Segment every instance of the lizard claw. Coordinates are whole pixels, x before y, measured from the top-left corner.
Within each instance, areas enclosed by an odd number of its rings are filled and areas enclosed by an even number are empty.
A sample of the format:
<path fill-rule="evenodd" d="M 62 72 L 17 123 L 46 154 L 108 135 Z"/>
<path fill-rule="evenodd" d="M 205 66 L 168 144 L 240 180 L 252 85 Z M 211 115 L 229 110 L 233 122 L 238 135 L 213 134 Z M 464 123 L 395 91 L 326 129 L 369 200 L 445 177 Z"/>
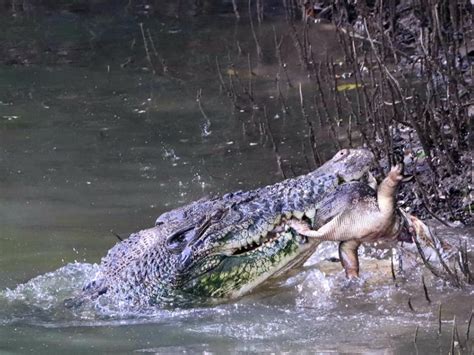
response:
<path fill-rule="evenodd" d="M 393 181 L 401 181 L 403 178 L 403 165 L 401 162 L 393 166 L 392 166 L 392 167 L 388 175 Z"/>

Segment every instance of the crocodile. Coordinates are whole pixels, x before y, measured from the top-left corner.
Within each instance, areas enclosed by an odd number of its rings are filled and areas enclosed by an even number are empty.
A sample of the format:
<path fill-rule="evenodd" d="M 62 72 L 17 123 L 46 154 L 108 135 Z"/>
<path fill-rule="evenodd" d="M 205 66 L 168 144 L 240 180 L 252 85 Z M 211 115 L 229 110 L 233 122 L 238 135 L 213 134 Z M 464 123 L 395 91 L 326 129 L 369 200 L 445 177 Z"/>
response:
<path fill-rule="evenodd" d="M 282 229 L 288 221 L 297 220 L 312 224 L 318 212 L 315 207 L 340 186 L 360 179 L 367 174 L 374 161 L 373 153 L 364 149 L 342 149 L 331 159 L 309 174 L 246 192 L 240 191 L 226 194 L 220 197 L 199 200 L 190 204 L 163 214 L 157 219 L 154 227 L 135 233 L 112 248 L 102 260 L 97 274 L 83 289 L 80 300 L 95 300 L 99 298 L 112 302 L 137 306 L 172 304 L 237 298 L 247 293 L 271 277 L 279 275 L 304 263 L 320 242 L 319 238 L 308 237 L 287 226 Z"/>

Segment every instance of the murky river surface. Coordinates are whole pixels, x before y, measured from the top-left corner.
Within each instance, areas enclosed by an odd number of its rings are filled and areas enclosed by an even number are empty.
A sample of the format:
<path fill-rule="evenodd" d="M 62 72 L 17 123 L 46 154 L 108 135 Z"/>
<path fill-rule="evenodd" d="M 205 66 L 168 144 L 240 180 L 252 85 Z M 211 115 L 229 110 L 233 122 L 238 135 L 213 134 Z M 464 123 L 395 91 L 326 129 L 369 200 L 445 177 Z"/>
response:
<path fill-rule="evenodd" d="M 236 24 L 232 15 L 197 16 L 180 19 L 101 14 L 87 17 L 68 12 L 29 16 L 5 16 L 0 19 L 1 51 L 9 58 L 0 65 L 0 352 L 49 352 L 54 350 L 78 352 L 127 352 L 134 351 L 167 353 L 190 352 L 302 352 L 445 353 L 450 350 L 454 316 L 461 342 L 465 341 L 466 326 L 473 304 L 473 289 L 458 290 L 433 279 L 421 268 L 409 269 L 394 282 L 387 261 L 364 258 L 362 284 L 347 286 L 339 266 L 323 260 L 335 254 L 335 247 L 323 247 L 310 261 L 310 268 L 286 281 L 271 285 L 238 301 L 209 308 L 162 310 L 143 316 L 72 311 L 63 307 L 63 300 L 81 288 L 107 250 L 116 242 L 115 233 L 125 237 L 131 232 L 151 226 L 160 213 L 205 196 L 265 185 L 282 179 L 272 143 L 268 138 L 268 123 L 282 158 L 282 166 L 288 176 L 307 172 L 311 164 L 304 152 L 307 133 L 298 104 L 290 114 L 282 112 L 274 80 L 279 67 L 274 57 L 273 26 L 278 35 L 287 31 L 284 21 L 270 20 L 256 28 L 262 39 L 263 59 L 258 64 L 248 21 Z M 220 88 L 216 57 L 225 82 L 248 87 L 250 78 L 256 104 L 237 103 L 237 108 Z M 333 30 L 324 24 L 312 29 L 320 56 L 340 56 Z M 337 147 L 324 126 L 316 132 L 323 161 L 332 155 Z M 298 68 L 295 50 L 289 47 L 283 49 L 284 59 L 292 69 L 292 79 L 305 76 Z M 437 228 L 440 234 L 471 236 L 473 230 Z M 283 95 L 298 100 L 297 82 L 289 88 L 282 84 Z M 426 300 L 420 280 L 424 271 L 431 303 Z M 438 335 L 438 304 L 442 304 L 442 335 Z M 151 62 L 147 59 L 142 36 L 146 37 Z M 251 58 L 253 75 L 248 75 L 247 52 Z M 201 92 L 201 110 L 195 97 Z M 417 343 L 412 342 L 417 327 Z M 264 118 L 262 102 L 268 115 Z M 345 144 L 341 129 L 341 145 Z"/>

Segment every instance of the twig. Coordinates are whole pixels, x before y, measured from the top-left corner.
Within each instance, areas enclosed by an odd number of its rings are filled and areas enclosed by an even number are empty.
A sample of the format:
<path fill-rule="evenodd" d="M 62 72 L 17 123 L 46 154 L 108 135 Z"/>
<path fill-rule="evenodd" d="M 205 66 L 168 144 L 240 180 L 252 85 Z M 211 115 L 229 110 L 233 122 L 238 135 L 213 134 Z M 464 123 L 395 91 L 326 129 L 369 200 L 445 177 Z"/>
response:
<path fill-rule="evenodd" d="M 471 309 L 471 314 L 469 319 L 467 328 L 466 333 L 466 341 L 468 342 L 470 338 L 470 331 L 471 325 L 474 317 L 474 313 Z"/>
<path fill-rule="evenodd" d="M 230 76 L 229 82 L 229 86 L 225 83 L 222 74 L 219 62 L 217 56 L 216 59 L 216 65 L 220 86 L 225 92 L 228 97 L 229 97 L 234 108 L 240 109 L 237 104 L 237 94 L 235 91 L 235 87 L 234 89 L 232 79 Z"/>
<path fill-rule="evenodd" d="M 421 183 L 418 179 L 416 172 L 413 176 L 421 194 L 422 200 L 423 205 L 428 213 L 437 220 L 445 226 L 450 228 L 454 228 L 452 226 L 445 221 L 435 213 L 433 212 L 429 206 L 429 203 L 424 189 L 421 184 Z"/>
<path fill-rule="evenodd" d="M 286 79 L 288 88 L 289 87 L 293 87 L 292 83 L 291 83 L 287 69 L 287 67 L 285 63 L 283 63 L 281 52 L 281 46 L 283 41 L 283 37 L 281 37 L 278 41 L 277 36 L 276 30 L 274 25 L 273 27 L 274 39 L 275 49 L 275 53 L 278 61 L 279 67 L 278 74 L 280 71 L 280 69 L 283 69 Z"/>
<path fill-rule="evenodd" d="M 431 300 L 429 296 L 427 288 L 425 283 L 424 276 L 422 276 L 421 279 L 422 279 L 422 283 L 424 292 L 425 298 L 428 302 L 430 304 L 431 304 Z"/>
<path fill-rule="evenodd" d="M 123 241 L 123 238 L 118 234 L 112 231 L 111 232 L 119 241 Z"/>
<path fill-rule="evenodd" d="M 442 323 L 441 317 L 442 309 L 442 305 L 440 302 L 438 310 L 438 335 L 441 335 Z"/>
<path fill-rule="evenodd" d="M 460 268 L 467 280 L 467 283 L 470 284 L 474 283 L 474 276 L 470 271 L 468 255 L 467 248 L 467 241 L 465 241 L 463 246 L 461 242 L 460 245 L 458 254 L 458 258 L 457 258 Z"/>
<path fill-rule="evenodd" d="M 248 73 L 249 77 L 248 88 L 248 95 L 249 97 L 252 102 L 254 101 L 253 95 L 252 80 L 253 73 L 251 61 L 250 54 L 249 52 L 247 56 L 248 64 Z"/>
<path fill-rule="evenodd" d="M 220 66 L 217 55 L 216 58 L 216 65 L 219 81 L 222 88 L 223 89 L 227 92 L 229 92 L 229 90 L 226 85 L 223 78 Z"/>
<path fill-rule="evenodd" d="M 240 13 L 239 13 L 237 4 L 236 0 L 232 0 L 233 9 L 235 16 L 237 20 L 240 20 Z"/>
<path fill-rule="evenodd" d="M 264 7 L 264 1 L 260 0 L 257 0 L 256 4 L 257 14 L 258 23 L 260 24 L 263 22 L 264 12 L 263 5 Z"/>
<path fill-rule="evenodd" d="M 139 23 L 140 28 L 142 36 L 147 59 L 149 63 L 152 70 L 153 74 L 156 74 L 156 71 L 153 65 L 149 52 L 148 44 L 146 39 L 144 30 L 143 25 L 143 23 Z"/>
<path fill-rule="evenodd" d="M 310 143 L 310 147 L 312 154 L 314 164 L 313 167 L 315 167 L 319 158 L 319 156 L 315 148 L 316 142 L 315 136 L 315 132 L 313 124 L 306 112 L 304 103 L 304 99 L 301 81 L 299 84 L 299 90 L 300 104 L 302 115 L 308 128 L 308 134 Z"/>
<path fill-rule="evenodd" d="M 147 29 L 148 38 L 151 44 L 151 46 L 155 56 L 156 57 L 158 58 L 161 64 L 162 68 L 162 72 L 164 75 L 168 73 L 168 68 L 164 59 L 164 58 L 160 56 L 155 46 L 151 33 L 149 29 Z"/>
<path fill-rule="evenodd" d="M 282 161 L 280 153 L 277 145 L 273 137 L 267 113 L 266 106 L 263 107 L 265 122 L 266 122 L 267 130 L 267 134 L 269 139 L 272 146 L 273 151 L 275 155 L 278 168 L 278 170 L 281 176 L 286 179 L 287 178 L 282 166 Z"/>
<path fill-rule="evenodd" d="M 262 61 L 263 57 L 262 50 L 258 40 L 257 34 L 256 34 L 253 22 L 253 18 L 251 9 L 252 1 L 253 0 L 249 0 L 248 3 L 249 20 L 251 29 L 252 35 L 254 39 L 256 47 L 257 57 L 259 61 Z"/>
<path fill-rule="evenodd" d="M 455 339 L 456 321 L 456 316 L 454 316 L 453 319 L 453 325 L 451 337 L 451 350 L 450 354 L 453 355 L 454 355 L 455 343 Z"/>
<path fill-rule="evenodd" d="M 321 77 L 321 62 L 318 67 L 318 71 L 317 71 L 315 76 L 316 80 L 316 87 L 318 91 L 319 97 L 321 101 L 323 107 L 323 111 L 325 115 L 326 121 L 326 123 L 329 123 L 330 129 L 330 131 L 333 137 L 334 142 L 333 142 L 337 149 L 340 149 L 341 147 L 339 140 L 337 138 L 337 133 L 335 128 L 333 124 L 333 120 L 331 120 L 327 103 L 323 90 L 322 82 Z"/>
<path fill-rule="evenodd" d="M 298 55 L 302 68 L 309 70 L 307 57 L 305 55 L 305 51 L 297 32 L 295 27 L 292 21 L 289 25 L 291 32 L 290 30 L 290 35 L 291 37 L 296 50 L 297 50 Z"/>
<path fill-rule="evenodd" d="M 441 243 L 440 242 L 434 235 L 428 227 L 429 235 L 433 243 L 435 251 L 443 268 L 451 278 L 451 281 L 455 281 L 457 287 L 461 287 L 461 283 L 457 275 L 453 273 L 449 267 L 445 262 L 444 259 L 441 254 L 440 249 L 439 251 Z"/>
<path fill-rule="evenodd" d="M 407 115 L 409 111 L 400 85 L 398 81 L 390 72 L 386 66 L 382 62 L 382 61 L 378 55 L 377 51 L 374 45 L 374 43 L 368 30 L 366 19 L 364 19 L 364 25 L 367 36 L 371 45 L 372 51 L 379 65 L 383 70 L 387 76 L 391 81 L 394 85 L 397 90 L 398 94 L 403 105 L 403 109 L 404 119 L 403 121 L 407 122 Z"/>
<path fill-rule="evenodd" d="M 196 101 L 198 105 L 200 111 L 203 117 L 209 125 L 210 122 L 210 120 L 209 118 L 203 109 L 201 102 L 202 93 L 202 89 L 197 90 Z"/>
<path fill-rule="evenodd" d="M 393 252 L 393 248 L 391 251 L 391 260 L 390 258 L 391 264 L 391 270 L 392 280 L 395 281 L 396 281 L 396 276 L 394 268 L 394 264 L 393 257 L 394 257 Z"/>
<path fill-rule="evenodd" d="M 419 254 L 423 262 L 423 263 L 430 271 L 434 275 L 440 278 L 444 278 L 442 276 L 437 269 L 433 267 L 429 261 L 427 259 L 422 248 L 421 247 L 417 238 L 415 237 L 412 238 L 417 248 Z"/>
<path fill-rule="evenodd" d="M 327 57 L 326 60 L 326 64 L 328 73 L 332 81 L 332 85 L 330 86 L 330 90 L 333 96 L 333 101 L 336 108 L 336 117 L 332 116 L 336 127 L 340 127 L 343 120 L 342 119 L 341 105 L 339 97 L 339 93 L 337 89 L 338 85 L 338 83 L 335 71 L 335 64 L 331 58 L 330 61 Z"/>

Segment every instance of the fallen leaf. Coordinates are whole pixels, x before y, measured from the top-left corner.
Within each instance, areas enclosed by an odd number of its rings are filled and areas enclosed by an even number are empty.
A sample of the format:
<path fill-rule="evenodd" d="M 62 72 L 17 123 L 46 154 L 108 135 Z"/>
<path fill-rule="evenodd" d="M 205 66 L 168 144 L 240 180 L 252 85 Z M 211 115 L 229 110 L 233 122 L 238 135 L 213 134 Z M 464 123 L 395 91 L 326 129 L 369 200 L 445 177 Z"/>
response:
<path fill-rule="evenodd" d="M 361 84 L 349 83 L 345 84 L 342 84 L 337 86 L 336 88 L 338 92 L 350 90 L 352 90 L 362 86 Z"/>

